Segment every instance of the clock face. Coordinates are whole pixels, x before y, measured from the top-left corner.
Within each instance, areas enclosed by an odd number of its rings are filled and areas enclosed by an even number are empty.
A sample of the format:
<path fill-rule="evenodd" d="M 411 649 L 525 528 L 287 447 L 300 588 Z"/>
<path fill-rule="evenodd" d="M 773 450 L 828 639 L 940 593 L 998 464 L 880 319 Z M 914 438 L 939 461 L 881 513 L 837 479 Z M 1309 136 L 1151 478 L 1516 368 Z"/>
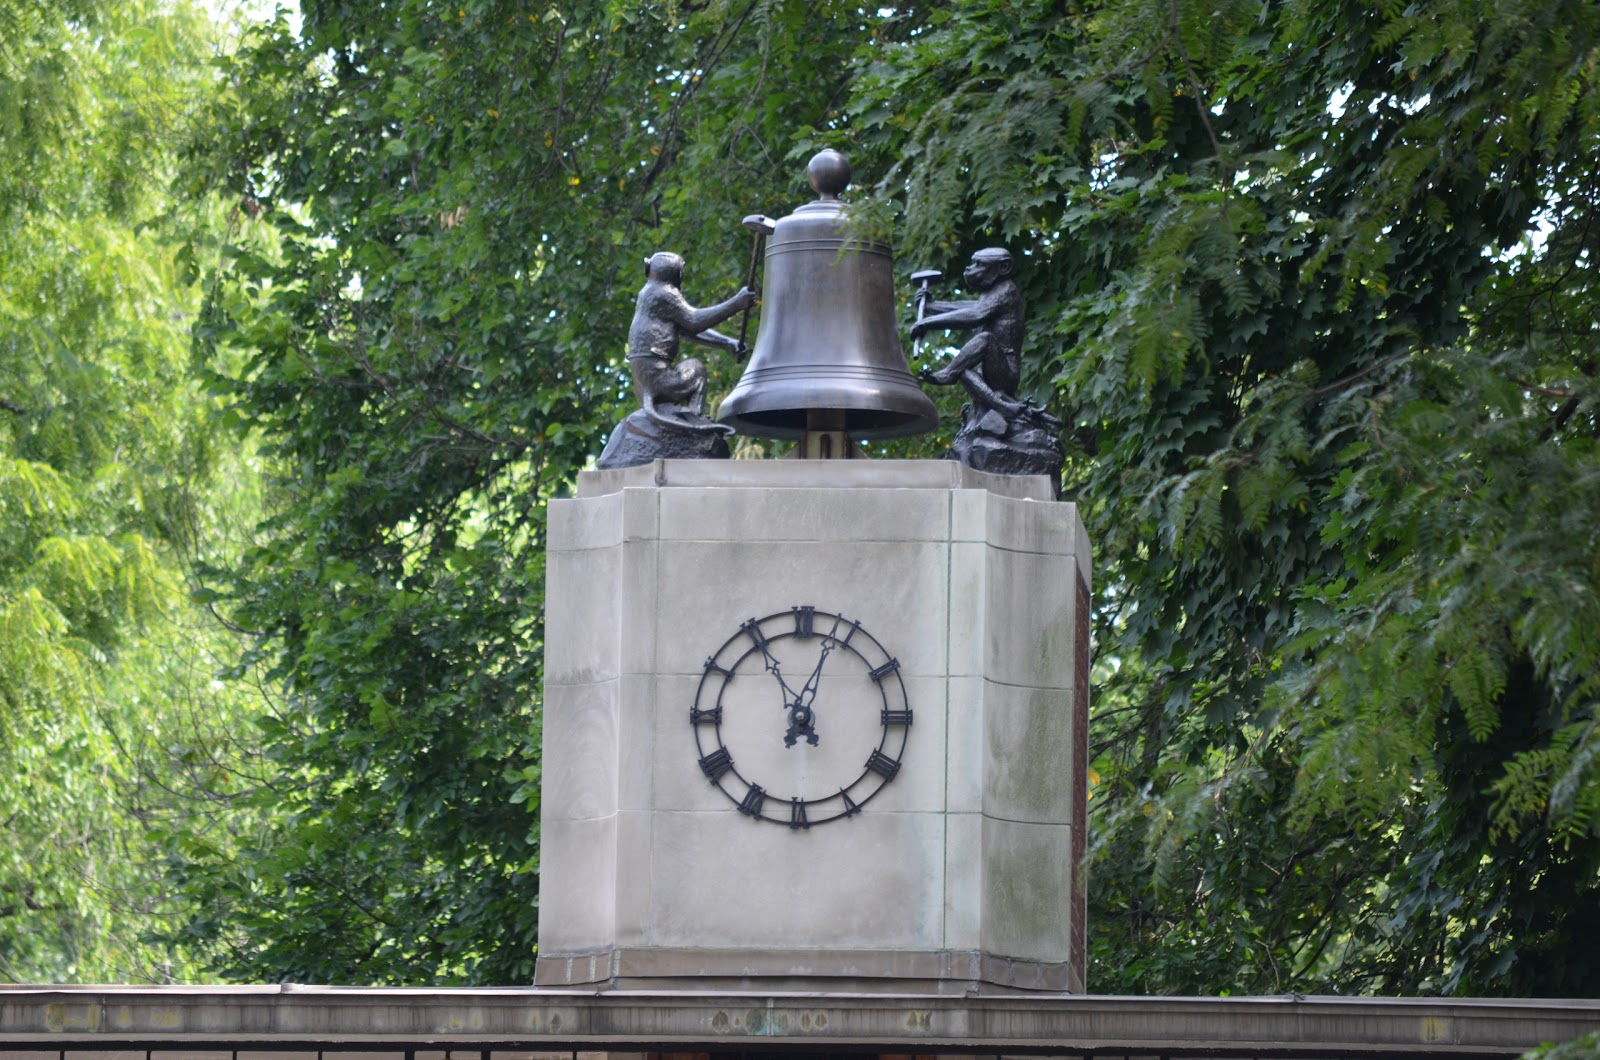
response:
<path fill-rule="evenodd" d="M 808 605 L 748 621 L 706 660 L 690 718 L 702 772 L 746 816 L 799 829 L 852 816 L 899 773 L 912 720 L 898 661 L 857 622 Z"/>

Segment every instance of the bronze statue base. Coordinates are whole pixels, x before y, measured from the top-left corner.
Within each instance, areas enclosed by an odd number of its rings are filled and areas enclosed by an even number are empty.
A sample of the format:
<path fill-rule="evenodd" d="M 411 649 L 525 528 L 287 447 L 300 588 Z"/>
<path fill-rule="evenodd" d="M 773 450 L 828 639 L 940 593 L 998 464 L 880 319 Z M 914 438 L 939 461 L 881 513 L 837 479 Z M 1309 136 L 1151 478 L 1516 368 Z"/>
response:
<path fill-rule="evenodd" d="M 653 416 L 641 408 L 631 414 L 614 429 L 597 463 L 599 469 L 606 470 L 647 464 L 659 458 L 726 459 L 732 456 L 726 440 L 733 430 L 702 416 L 695 416 L 669 405 L 658 406 L 662 414 Z"/>

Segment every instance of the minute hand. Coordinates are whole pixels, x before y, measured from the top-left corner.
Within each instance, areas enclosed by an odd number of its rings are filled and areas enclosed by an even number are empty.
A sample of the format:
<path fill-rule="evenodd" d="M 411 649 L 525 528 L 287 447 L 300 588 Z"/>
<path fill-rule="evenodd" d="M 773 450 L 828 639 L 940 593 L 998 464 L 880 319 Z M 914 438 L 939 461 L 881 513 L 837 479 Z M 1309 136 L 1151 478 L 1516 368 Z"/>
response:
<path fill-rule="evenodd" d="M 815 696 L 824 662 L 832 650 L 832 645 L 825 643 L 822 647 L 818 661 L 806 684 L 796 699 L 796 703 L 805 706 L 809 706 Z"/>

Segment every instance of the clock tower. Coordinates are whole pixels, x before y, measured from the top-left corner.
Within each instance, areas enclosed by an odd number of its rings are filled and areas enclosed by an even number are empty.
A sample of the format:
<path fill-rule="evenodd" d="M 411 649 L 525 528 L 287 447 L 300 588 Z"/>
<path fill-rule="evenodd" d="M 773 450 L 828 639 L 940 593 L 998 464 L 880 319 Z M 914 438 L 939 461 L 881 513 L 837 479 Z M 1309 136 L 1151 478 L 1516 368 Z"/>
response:
<path fill-rule="evenodd" d="M 932 300 L 933 270 L 918 272 L 916 336 L 937 329 L 975 332 L 930 382 L 964 387 L 971 398 L 947 460 L 867 460 L 855 440 L 912 436 L 937 426 L 937 410 L 909 372 L 898 335 L 891 250 L 850 225 L 842 198 L 851 170 L 838 152 L 821 151 L 806 170 L 817 199 L 779 220 L 744 219 L 765 251 L 765 308 L 750 361 L 712 420 L 704 414 L 705 368 L 677 354 L 682 341 L 743 352 L 745 343 L 710 329 L 754 302 L 754 254 L 750 285 L 719 305 L 695 310 L 679 291 L 684 260 L 661 252 L 649 259 L 630 336 L 629 365 L 642 406 L 616 429 L 597 470 L 582 473 L 576 496 L 549 504 L 538 985 L 604 988 L 927 993 L 1083 990 L 1090 551 L 1075 505 L 1057 501 L 1063 422 L 1018 397 L 1023 312 L 1010 254 L 996 247 L 976 252 L 963 280 L 977 301 Z M 796 441 L 789 459 L 729 460 L 721 431 Z"/>
<path fill-rule="evenodd" d="M 985 474 L 952 461 L 794 460 L 660 460 L 648 465 L 583 474 L 576 496 L 549 507 L 539 985 L 939 992 L 1083 991 L 1085 765 L 1090 551 L 1075 505 L 1055 501 L 1047 478 Z"/>

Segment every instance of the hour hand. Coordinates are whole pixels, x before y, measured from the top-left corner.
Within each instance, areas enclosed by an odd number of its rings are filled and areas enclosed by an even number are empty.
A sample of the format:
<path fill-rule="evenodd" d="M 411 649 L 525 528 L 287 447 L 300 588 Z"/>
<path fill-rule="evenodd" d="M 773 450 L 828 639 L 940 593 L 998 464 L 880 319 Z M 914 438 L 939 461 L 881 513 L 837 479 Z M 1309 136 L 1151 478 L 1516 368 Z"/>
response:
<path fill-rule="evenodd" d="M 833 646 L 824 642 L 817 664 L 800 694 L 791 698 L 788 705 L 790 722 L 789 729 L 785 737 L 785 745 L 792 747 L 800 736 L 804 736 L 809 744 L 815 747 L 819 742 L 819 737 L 815 730 L 815 715 L 812 706 L 818 687 L 821 673 L 826 659 Z"/>
<path fill-rule="evenodd" d="M 778 681 L 783 691 L 785 705 L 794 700 L 794 693 L 787 685 L 781 673 L 778 661 L 771 653 L 767 645 L 767 641 L 756 620 L 752 619 L 742 627 L 744 631 L 752 640 L 763 656 L 763 665 Z"/>

